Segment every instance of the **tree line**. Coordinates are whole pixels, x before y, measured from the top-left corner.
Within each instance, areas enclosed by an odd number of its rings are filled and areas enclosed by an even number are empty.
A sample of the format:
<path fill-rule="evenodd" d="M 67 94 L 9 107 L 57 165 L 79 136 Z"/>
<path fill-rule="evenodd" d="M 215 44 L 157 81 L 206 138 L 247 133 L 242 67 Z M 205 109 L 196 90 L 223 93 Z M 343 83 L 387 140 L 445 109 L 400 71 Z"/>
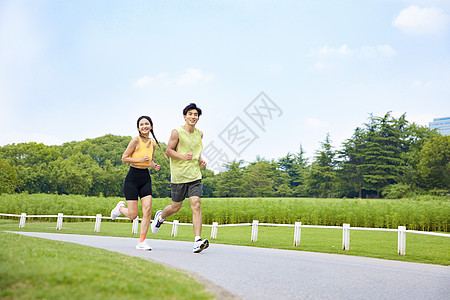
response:
<path fill-rule="evenodd" d="M 207 169 L 202 169 L 204 197 L 345 197 L 374 198 L 378 197 L 397 198 L 423 193 L 446 194 L 450 192 L 450 136 L 444 136 L 423 126 L 407 122 L 405 115 L 395 118 L 389 112 L 381 117 L 370 115 L 368 122 L 355 129 L 353 135 L 337 149 L 332 144 L 331 137 L 327 135 L 311 160 L 306 157 L 301 145 L 296 153 L 287 153 L 283 158 L 267 160 L 258 156 L 254 162 L 246 163 L 241 160 L 235 160 L 224 165 L 225 170 L 217 174 Z M 123 196 L 122 187 L 129 165 L 121 162 L 121 157 L 131 138 L 127 136 L 106 135 L 98 138 L 68 143 L 58 146 L 48 146 L 36 143 L 20 143 L 0 147 L 0 193 L 12 193 L 16 192 L 41 193 L 76 194 L 91 196 Z M 162 166 L 159 172 L 151 170 L 154 197 L 170 197 L 170 174 L 169 163 L 159 151 L 155 151 L 155 161 Z M 162 144 L 164 152 L 166 144 Z"/>

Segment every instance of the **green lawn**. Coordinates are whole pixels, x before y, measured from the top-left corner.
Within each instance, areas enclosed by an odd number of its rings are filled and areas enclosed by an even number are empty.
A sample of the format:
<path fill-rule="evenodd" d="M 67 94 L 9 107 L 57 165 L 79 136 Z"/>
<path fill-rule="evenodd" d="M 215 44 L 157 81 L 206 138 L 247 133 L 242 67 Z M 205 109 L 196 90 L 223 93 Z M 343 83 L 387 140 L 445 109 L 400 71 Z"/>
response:
<path fill-rule="evenodd" d="M 350 251 L 342 251 L 342 229 L 328 229 L 302 228 L 301 243 L 299 247 L 293 247 L 294 228 L 284 227 L 275 227 L 259 226 L 257 242 L 250 242 L 251 226 L 243 227 L 222 227 L 218 229 L 217 239 L 210 242 L 214 243 L 238 245 L 285 249 L 351 255 L 433 264 L 450 265 L 450 238 L 407 233 L 406 238 L 406 256 L 397 255 L 397 232 L 384 232 L 351 230 L 350 237 Z M 100 233 L 94 233 L 94 222 L 64 222 L 62 230 L 56 231 L 56 222 L 32 222 L 32 219 L 27 220 L 25 228 L 18 229 L 18 219 L 14 220 L 0 219 L 0 230 L 52 232 L 109 236 L 139 237 L 131 233 L 132 221 L 118 222 L 102 221 Z M 178 225 L 178 237 L 170 237 L 172 224 L 164 224 L 157 235 L 149 234 L 148 239 L 158 239 L 192 241 L 193 237 L 193 226 Z M 211 227 L 203 227 L 203 238 L 209 238 L 211 234 Z"/>
<path fill-rule="evenodd" d="M 10 233 L 0 232 L 1 245 L 0 250 L 0 299 L 7 299 L 142 299 L 214 299 L 213 295 L 206 292 L 203 286 L 190 277 L 173 269 L 156 264 L 140 258 L 125 255 L 105 250 L 74 244 L 18 235 Z M 2 220 L 2 228 L 5 226 Z"/>
<path fill-rule="evenodd" d="M 101 222 L 101 233 L 94 233 L 94 222 L 64 222 L 62 230 L 56 231 L 56 222 L 33 222 L 33 218 L 27 220 L 25 228 L 18 229 L 19 219 L 0 219 L 0 238 L 2 247 L 0 247 L 0 299 L 60 299 L 69 298 L 92 299 L 130 299 L 138 297 L 144 299 L 211 299 L 215 298 L 202 285 L 187 275 L 176 270 L 153 263 L 146 260 L 109 251 L 85 246 L 7 233 L 2 231 L 42 232 L 127 237 L 139 237 L 131 233 L 132 221 Z M 222 227 L 218 229 L 217 239 L 211 241 L 213 248 L 215 243 L 297 250 L 360 256 L 415 262 L 446 265 L 450 264 L 450 238 L 407 233 L 406 256 L 397 256 L 397 232 L 360 231 L 352 230 L 350 234 L 350 251 L 342 251 L 342 229 L 332 229 L 302 228 L 301 243 L 299 247 L 293 247 L 294 228 L 260 226 L 258 232 L 258 242 L 250 242 L 251 226 L 243 227 Z M 172 228 L 171 224 L 164 224 L 157 235 L 148 234 L 150 246 L 152 238 L 172 240 L 192 241 L 193 233 L 192 226 L 179 225 L 177 237 L 170 237 Z M 203 227 L 203 238 L 210 238 L 211 227 Z"/>

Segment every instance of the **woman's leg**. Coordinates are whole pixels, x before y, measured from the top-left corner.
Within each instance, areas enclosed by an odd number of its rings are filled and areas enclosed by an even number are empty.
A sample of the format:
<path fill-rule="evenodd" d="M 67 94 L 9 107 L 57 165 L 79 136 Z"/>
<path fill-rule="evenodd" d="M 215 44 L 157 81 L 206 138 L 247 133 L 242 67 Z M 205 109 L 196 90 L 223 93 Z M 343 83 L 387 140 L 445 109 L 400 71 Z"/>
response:
<path fill-rule="evenodd" d="M 138 215 L 138 201 L 136 200 L 127 200 L 127 204 L 128 208 L 125 208 L 124 206 L 120 208 L 120 212 L 122 213 L 131 220 L 134 220 Z"/>
<path fill-rule="evenodd" d="M 146 235 L 144 236 L 144 240 L 148 231 L 151 219 L 151 218 L 152 196 L 151 195 L 141 198 L 141 202 L 143 215 L 141 225 L 141 238 L 142 240 L 142 235 Z"/>

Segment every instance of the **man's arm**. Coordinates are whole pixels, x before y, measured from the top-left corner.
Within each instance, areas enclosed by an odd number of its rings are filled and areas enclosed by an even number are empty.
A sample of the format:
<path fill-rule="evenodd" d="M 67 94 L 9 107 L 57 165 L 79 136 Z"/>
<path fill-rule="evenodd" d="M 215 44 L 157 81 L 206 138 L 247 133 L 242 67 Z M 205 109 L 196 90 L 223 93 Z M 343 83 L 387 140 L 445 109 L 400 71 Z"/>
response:
<path fill-rule="evenodd" d="M 173 130 L 170 137 L 168 144 L 167 143 L 166 154 L 167 156 L 172 158 L 185 160 L 187 161 L 192 160 L 193 156 L 194 155 L 190 152 L 185 154 L 181 154 L 176 151 L 176 148 L 178 144 L 179 138 L 178 132 L 177 130 Z"/>

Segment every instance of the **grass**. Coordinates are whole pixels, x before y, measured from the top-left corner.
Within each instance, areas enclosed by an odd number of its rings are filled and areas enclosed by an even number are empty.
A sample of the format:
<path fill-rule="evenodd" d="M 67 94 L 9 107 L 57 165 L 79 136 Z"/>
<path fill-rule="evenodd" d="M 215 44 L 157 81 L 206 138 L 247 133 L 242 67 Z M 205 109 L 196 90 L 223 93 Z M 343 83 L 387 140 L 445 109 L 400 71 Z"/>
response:
<path fill-rule="evenodd" d="M 334 229 L 302 228 L 301 243 L 299 247 L 293 247 L 294 228 L 260 226 L 258 230 L 258 242 L 250 242 L 251 232 L 251 226 L 243 227 L 222 227 L 218 229 L 217 239 L 212 241 L 213 243 L 285 249 L 371 257 L 394 260 L 445 265 L 450 265 L 450 238 L 407 233 L 406 242 L 406 256 L 397 255 L 397 232 L 384 232 L 351 230 L 350 237 L 350 251 L 342 251 L 342 229 Z M 101 222 L 101 233 L 94 233 L 94 222 L 65 222 L 61 231 L 56 230 L 56 222 L 34 222 L 28 220 L 24 229 L 18 229 L 19 220 L 12 220 L 0 219 L 0 230 L 46 232 L 53 232 L 108 236 L 131 237 L 139 237 L 131 233 L 132 222 Z M 153 239 L 192 241 L 193 235 L 193 227 L 179 225 L 177 237 L 171 237 L 172 225 L 166 224 L 160 228 L 158 235 L 149 234 L 148 238 Z M 203 237 L 209 237 L 211 233 L 211 227 L 203 227 Z"/>
<path fill-rule="evenodd" d="M 417 201 L 410 199 L 399 199 L 395 200 L 383 199 L 328 199 L 306 198 L 202 198 L 202 211 L 204 224 L 211 224 L 215 222 L 226 224 L 251 223 L 254 219 L 264 223 L 293 224 L 297 221 L 301 221 L 305 225 L 341 225 L 347 223 L 354 227 L 391 228 L 395 229 L 399 226 L 405 226 L 411 230 L 450 232 L 450 197 L 443 197 L 442 199 L 426 201 Z M 37 215 L 54 215 L 61 213 L 68 215 L 94 216 L 98 213 L 108 217 L 112 208 L 123 198 L 87 197 L 79 195 L 23 194 L 0 194 L 0 201 L 1 213 Z M 188 200 L 176 216 L 167 218 L 170 222 L 174 217 L 181 222 L 192 222 L 192 214 Z M 155 212 L 171 203 L 170 198 L 154 198 L 152 211 Z"/>
<path fill-rule="evenodd" d="M 140 258 L 125 255 L 105 250 L 74 244 L 18 235 L 10 233 L 0 232 L 0 239 L 2 243 L 0 250 L 0 299 L 7 299 L 132 299 L 138 297 L 144 299 L 214 299 L 213 295 L 205 291 L 204 287 L 188 276 L 173 269 L 156 264 Z M 5 224 L 2 220 L 2 230 Z"/>

